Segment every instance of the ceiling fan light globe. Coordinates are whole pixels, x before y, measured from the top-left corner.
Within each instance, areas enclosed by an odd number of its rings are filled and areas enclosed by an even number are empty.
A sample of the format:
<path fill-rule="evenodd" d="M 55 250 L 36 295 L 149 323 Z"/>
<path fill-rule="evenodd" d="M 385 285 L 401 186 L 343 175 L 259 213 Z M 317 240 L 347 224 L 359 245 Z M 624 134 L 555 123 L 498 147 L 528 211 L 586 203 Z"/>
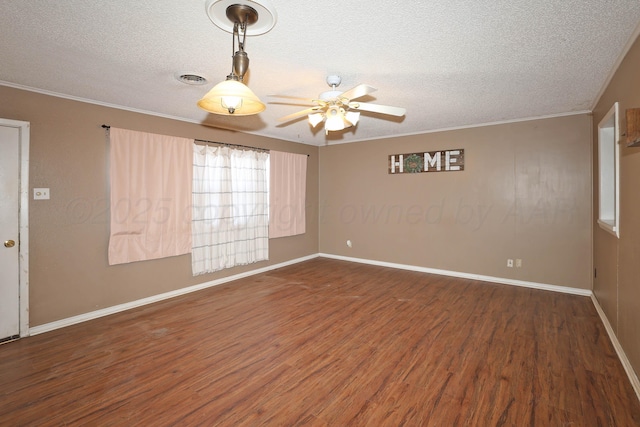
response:
<path fill-rule="evenodd" d="M 314 127 L 315 127 L 324 120 L 324 115 L 321 113 L 314 113 L 308 115 L 308 120 L 310 124 Z"/>
<path fill-rule="evenodd" d="M 325 125 L 325 131 L 339 131 L 344 129 L 345 127 L 345 121 L 343 116 L 341 115 L 336 115 L 334 116 L 329 116 L 326 118 Z"/>
<path fill-rule="evenodd" d="M 216 114 L 242 116 L 256 114 L 264 111 L 266 107 L 254 93 L 244 84 L 236 80 L 228 79 L 214 86 L 197 104 L 200 108 L 208 112 Z"/>
<path fill-rule="evenodd" d="M 360 114 L 359 112 L 348 111 L 345 115 L 345 120 L 349 122 L 352 126 L 355 126 L 358 122 Z"/>

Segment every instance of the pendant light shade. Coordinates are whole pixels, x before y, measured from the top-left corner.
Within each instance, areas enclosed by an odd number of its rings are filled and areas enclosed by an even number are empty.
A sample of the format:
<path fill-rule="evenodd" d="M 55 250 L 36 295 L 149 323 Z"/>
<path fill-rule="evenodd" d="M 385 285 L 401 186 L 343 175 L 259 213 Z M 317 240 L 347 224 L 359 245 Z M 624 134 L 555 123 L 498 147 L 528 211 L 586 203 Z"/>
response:
<path fill-rule="evenodd" d="M 197 104 L 200 108 L 211 113 L 218 114 L 232 114 L 236 116 L 240 116 L 256 114 L 264 111 L 266 107 L 254 93 L 244 84 L 239 81 L 232 79 L 227 79 L 213 87 Z"/>

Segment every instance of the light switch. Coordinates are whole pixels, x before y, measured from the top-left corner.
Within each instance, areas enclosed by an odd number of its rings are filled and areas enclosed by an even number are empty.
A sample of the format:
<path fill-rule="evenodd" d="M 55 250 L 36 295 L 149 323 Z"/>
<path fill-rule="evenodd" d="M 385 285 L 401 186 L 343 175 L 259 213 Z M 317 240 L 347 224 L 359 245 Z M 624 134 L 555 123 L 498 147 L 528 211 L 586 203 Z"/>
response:
<path fill-rule="evenodd" d="M 48 188 L 34 188 L 33 191 L 34 191 L 34 195 L 33 196 L 34 200 L 49 200 L 50 198 L 50 189 Z"/>

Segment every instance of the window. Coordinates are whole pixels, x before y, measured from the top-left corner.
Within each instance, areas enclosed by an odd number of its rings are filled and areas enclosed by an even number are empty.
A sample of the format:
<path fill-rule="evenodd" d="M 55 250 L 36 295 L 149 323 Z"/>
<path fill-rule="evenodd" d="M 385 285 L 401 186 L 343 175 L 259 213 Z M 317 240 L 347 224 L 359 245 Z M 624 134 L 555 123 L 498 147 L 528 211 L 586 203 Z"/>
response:
<path fill-rule="evenodd" d="M 619 142 L 618 103 L 616 102 L 598 125 L 598 163 L 599 185 L 599 208 L 598 223 L 600 227 L 619 238 Z"/>
<path fill-rule="evenodd" d="M 194 145 L 192 227 L 193 244 L 192 251 L 192 272 L 194 276 L 240 265 L 244 265 L 268 259 L 268 239 L 269 207 L 268 178 L 269 152 L 237 149 L 224 146 L 204 146 Z"/>

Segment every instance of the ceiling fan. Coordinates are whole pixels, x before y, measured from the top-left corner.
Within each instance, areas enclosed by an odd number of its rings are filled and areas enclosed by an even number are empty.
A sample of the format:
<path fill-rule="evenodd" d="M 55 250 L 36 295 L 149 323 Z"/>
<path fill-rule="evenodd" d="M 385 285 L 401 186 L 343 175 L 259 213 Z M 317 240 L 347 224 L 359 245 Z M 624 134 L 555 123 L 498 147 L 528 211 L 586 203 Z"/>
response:
<path fill-rule="evenodd" d="M 341 83 L 341 76 L 331 75 L 326 78 L 327 83 L 332 89 L 322 93 L 315 99 L 311 99 L 280 95 L 271 95 L 275 97 L 304 101 L 313 105 L 309 108 L 294 113 L 280 118 L 279 121 L 286 122 L 307 115 L 310 124 L 314 127 L 323 122 L 326 135 L 331 131 L 339 131 L 356 125 L 361 111 L 391 115 L 400 117 L 405 115 L 407 109 L 403 108 L 360 102 L 355 100 L 378 90 L 366 84 L 361 84 L 349 90 L 342 92 L 336 89 Z"/>

